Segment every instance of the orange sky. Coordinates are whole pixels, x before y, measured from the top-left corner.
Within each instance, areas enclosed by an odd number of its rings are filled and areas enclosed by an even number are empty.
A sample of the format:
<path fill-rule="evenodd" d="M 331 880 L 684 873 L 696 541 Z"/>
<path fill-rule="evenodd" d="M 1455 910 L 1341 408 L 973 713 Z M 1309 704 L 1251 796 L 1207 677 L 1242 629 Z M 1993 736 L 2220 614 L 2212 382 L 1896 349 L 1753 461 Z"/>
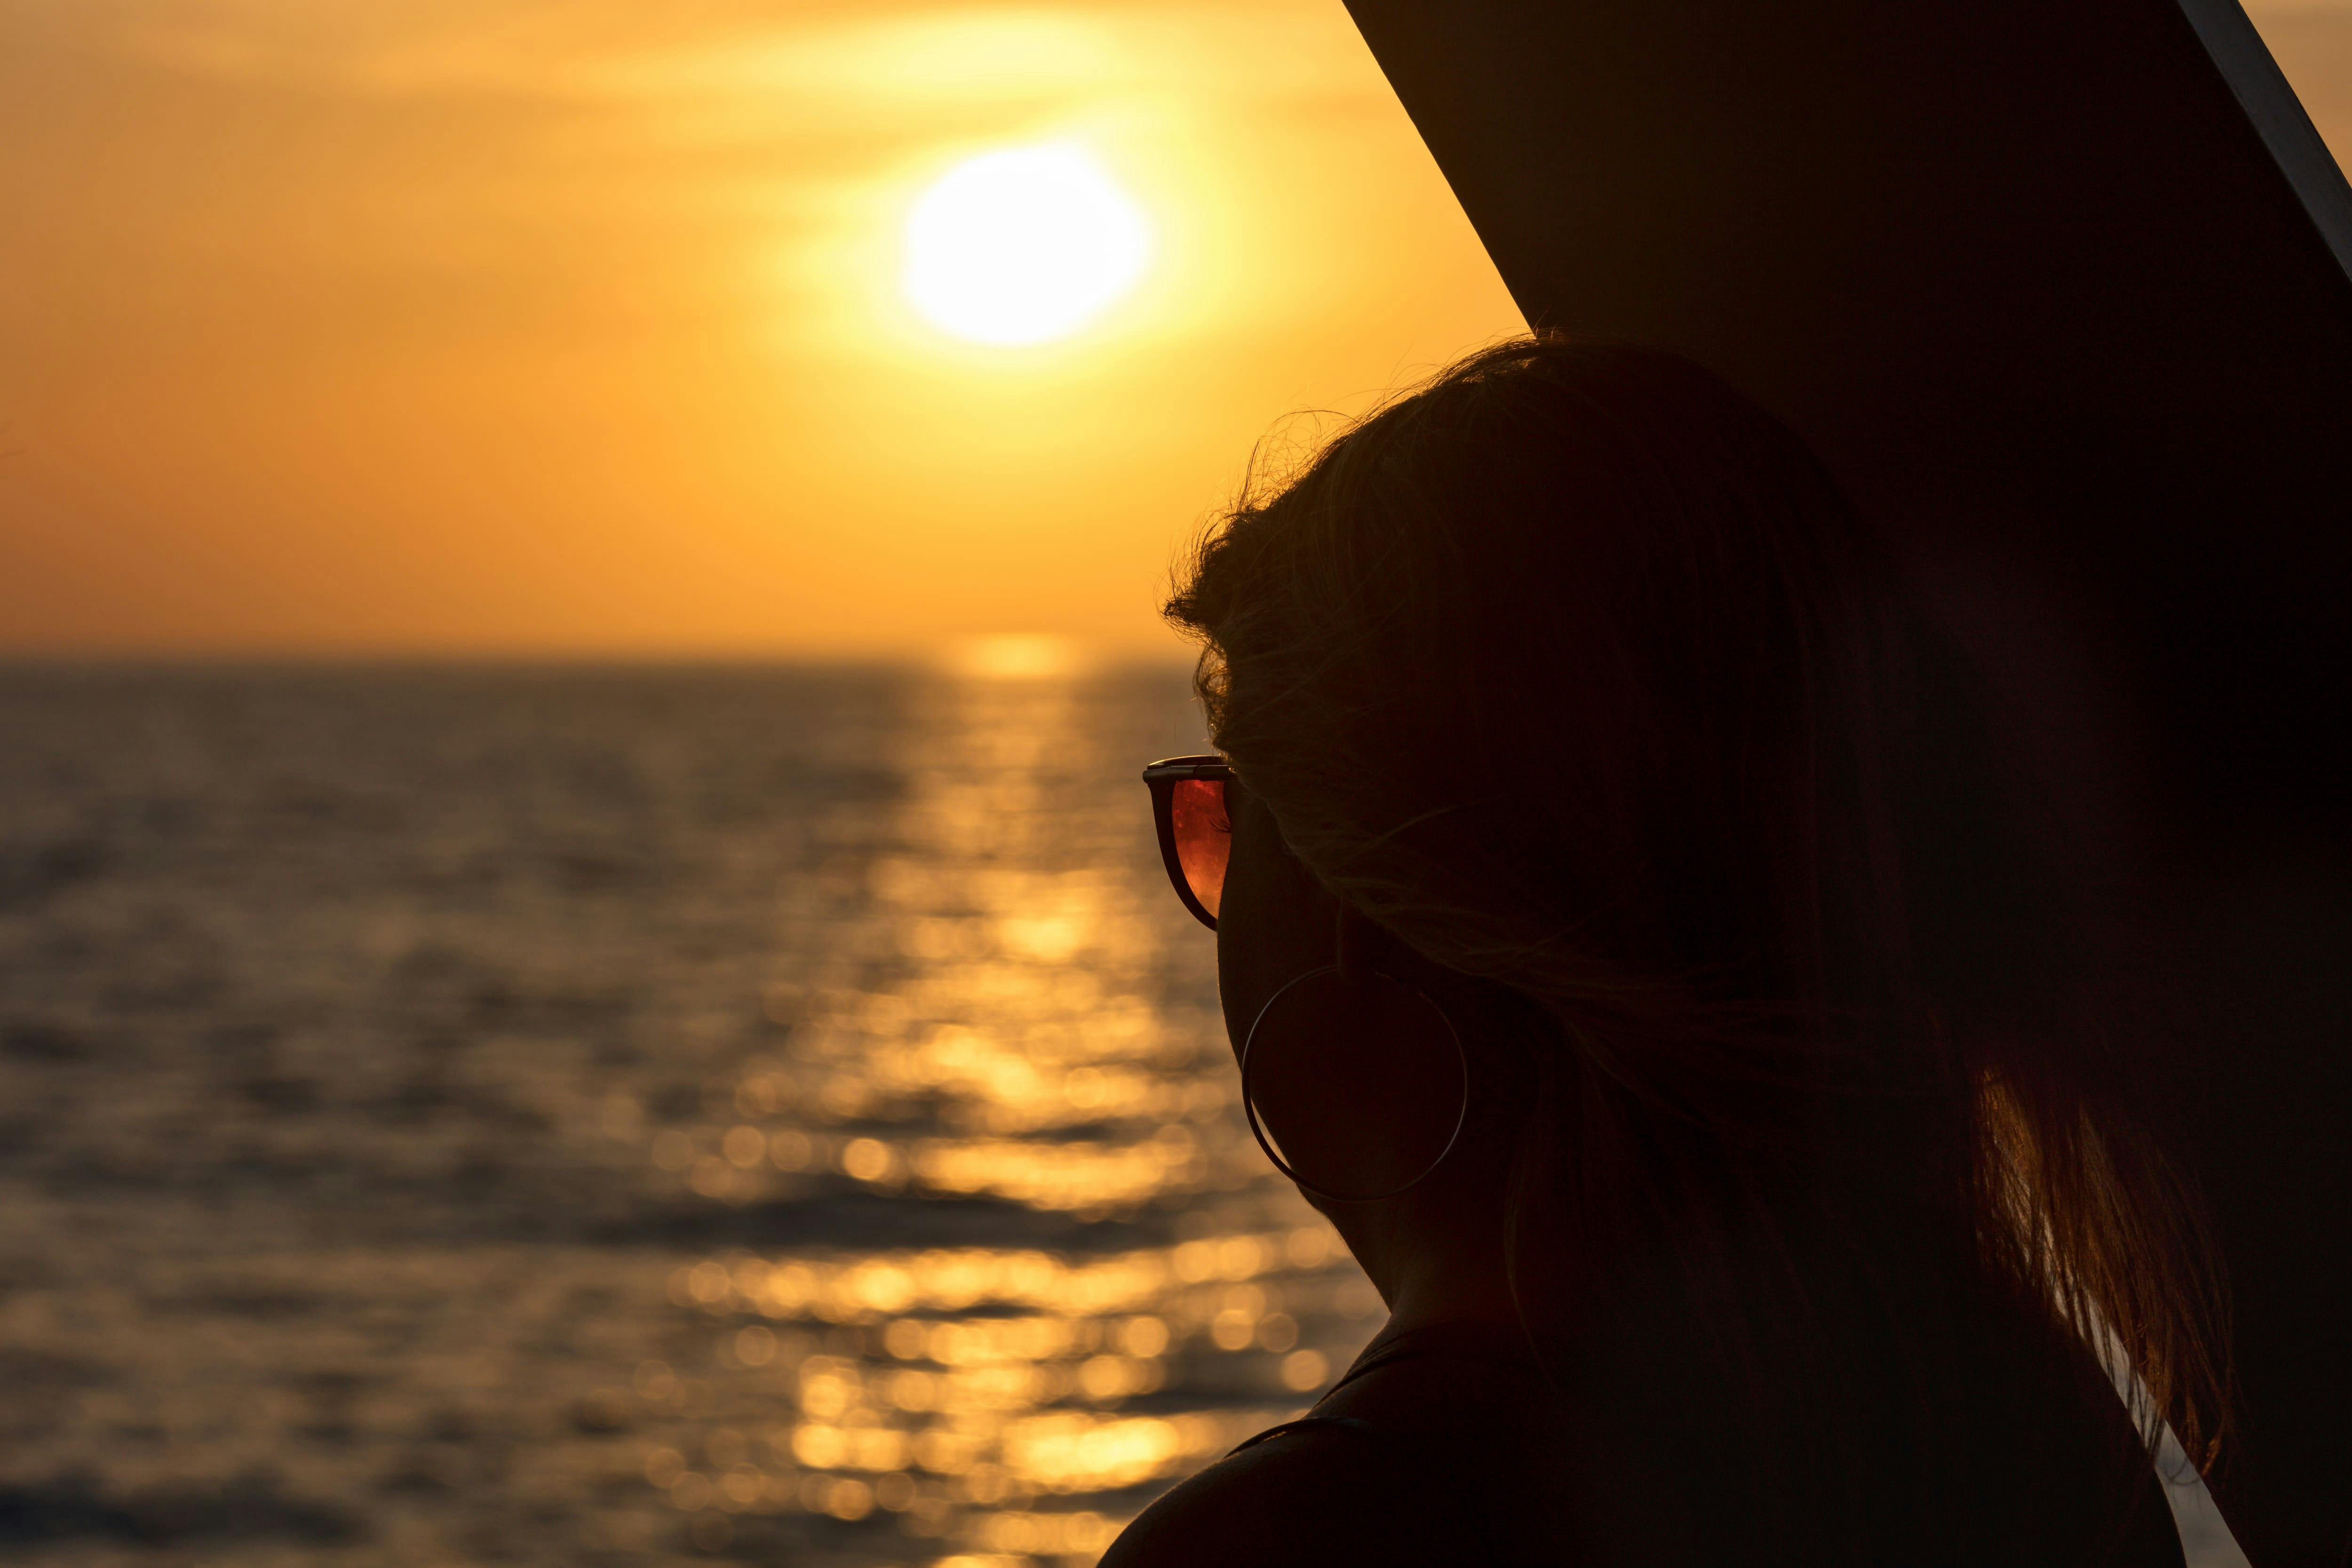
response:
<path fill-rule="evenodd" d="M 0 649 L 94 653 L 780 653 L 902 651 L 993 632 L 1056 632 L 1110 648 L 1172 647 L 1153 612 L 1173 548 L 1233 486 L 1254 441 L 1294 408 L 1360 409 L 1375 392 L 1520 322 L 1441 180 L 1336 0 L 1230 0 L 1224 5 L 901 5 L 890 0 L 0 0 Z M 1066 341 L 1014 350 L 960 344 L 917 318 L 898 291 L 898 227 L 916 195 L 962 156 L 1054 140 L 1087 146 L 1150 216 L 1159 249 L 1137 292 Z M 2339 155 L 2352 143 L 2352 0 L 2273 0 L 2256 16 Z"/>

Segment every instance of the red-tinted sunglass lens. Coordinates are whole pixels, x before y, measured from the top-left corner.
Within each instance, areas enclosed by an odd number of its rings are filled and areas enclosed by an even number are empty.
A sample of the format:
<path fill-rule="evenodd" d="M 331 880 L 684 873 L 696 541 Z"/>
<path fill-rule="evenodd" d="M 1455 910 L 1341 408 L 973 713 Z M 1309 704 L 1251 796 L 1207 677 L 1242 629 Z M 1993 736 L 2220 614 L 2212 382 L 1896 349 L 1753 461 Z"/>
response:
<path fill-rule="evenodd" d="M 1223 780 L 1178 779 L 1173 784 L 1171 806 L 1172 830 L 1179 860 L 1192 893 L 1213 919 L 1219 911 L 1230 852 L 1231 834 Z"/>

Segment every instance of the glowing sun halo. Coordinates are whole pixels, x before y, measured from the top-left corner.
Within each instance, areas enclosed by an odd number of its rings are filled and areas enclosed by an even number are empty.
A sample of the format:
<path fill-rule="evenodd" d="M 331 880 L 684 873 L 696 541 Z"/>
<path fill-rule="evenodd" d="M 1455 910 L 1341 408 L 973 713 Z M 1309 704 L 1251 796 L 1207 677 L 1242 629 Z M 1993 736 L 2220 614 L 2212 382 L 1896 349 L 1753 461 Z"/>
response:
<path fill-rule="evenodd" d="M 995 152 L 971 158 L 950 170 L 918 200 L 905 223 L 902 285 L 907 298 L 922 317 L 947 333 L 968 340 L 1006 346 L 1043 342 L 1074 332 L 1130 290 L 1145 272 L 1152 246 L 1151 226 L 1140 210 L 1095 159 L 1075 145 L 1057 144 Z"/>

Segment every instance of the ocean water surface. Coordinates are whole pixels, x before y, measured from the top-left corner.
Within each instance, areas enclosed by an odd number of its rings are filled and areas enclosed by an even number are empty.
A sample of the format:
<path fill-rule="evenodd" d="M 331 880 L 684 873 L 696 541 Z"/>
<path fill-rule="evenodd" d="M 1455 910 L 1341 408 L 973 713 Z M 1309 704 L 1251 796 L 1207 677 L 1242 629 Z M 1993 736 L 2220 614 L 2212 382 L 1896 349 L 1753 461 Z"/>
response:
<path fill-rule="evenodd" d="M 0 670 L 0 1552 L 36 1563 L 436 1565 L 740 1561 L 811 1567 L 1084 1565 L 1160 1490 L 1313 1398 L 1379 1324 L 1379 1300 L 1324 1222 L 1272 1172 L 1244 1130 L 1214 998 L 1213 941 L 1166 891 L 1136 773 L 1143 760 L 1202 745 L 1181 674 L 1161 668 L 1002 679 L 917 669 L 89 668 Z M 2189 1513 L 2193 1560 L 2226 1563 L 2225 1543 Z"/>
<path fill-rule="evenodd" d="M 1272 1176 L 1239 1119 L 1214 996 L 1212 941 L 1165 890 L 1136 772 L 1144 759 L 1200 744 L 1181 673 L 992 680 L 912 670 L 20 670 L 0 676 L 0 1085 L 1 1547 L 73 1563 L 624 1563 L 718 1557 L 809 1564 L 1087 1563 L 1158 1490 L 1311 1397 L 1378 1323 L 1378 1300 L 1319 1218 Z"/>

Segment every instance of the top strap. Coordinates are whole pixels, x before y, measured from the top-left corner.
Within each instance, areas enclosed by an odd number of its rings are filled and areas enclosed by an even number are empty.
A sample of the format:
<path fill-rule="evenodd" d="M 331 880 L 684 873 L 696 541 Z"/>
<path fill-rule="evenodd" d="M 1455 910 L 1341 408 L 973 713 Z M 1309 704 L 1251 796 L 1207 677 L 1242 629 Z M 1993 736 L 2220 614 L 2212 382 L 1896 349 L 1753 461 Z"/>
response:
<path fill-rule="evenodd" d="M 1386 1443 L 1398 1440 L 1396 1436 L 1357 1417 L 1308 1416 L 1276 1425 L 1245 1439 L 1228 1452 L 1230 1457 L 1279 1437 L 1311 1428 L 1341 1428 L 1369 1436 Z"/>

